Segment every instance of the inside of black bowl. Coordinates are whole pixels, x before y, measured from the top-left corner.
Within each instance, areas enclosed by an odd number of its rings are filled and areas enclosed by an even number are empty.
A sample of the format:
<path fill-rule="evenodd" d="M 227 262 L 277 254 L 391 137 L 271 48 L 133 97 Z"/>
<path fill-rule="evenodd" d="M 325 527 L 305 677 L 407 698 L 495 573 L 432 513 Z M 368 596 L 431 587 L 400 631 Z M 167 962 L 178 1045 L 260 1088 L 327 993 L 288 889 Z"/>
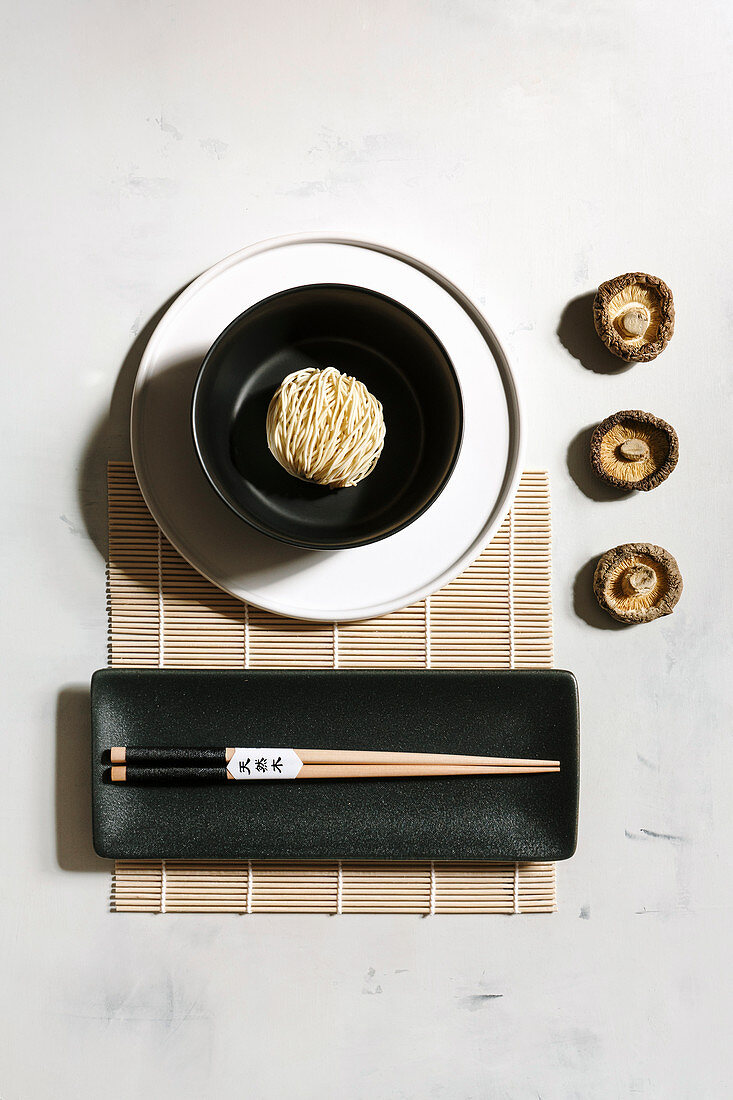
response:
<path fill-rule="evenodd" d="M 462 430 L 462 407 L 458 381 L 445 349 L 420 318 L 393 300 L 364 288 L 335 284 L 298 287 L 265 299 L 238 317 L 215 342 L 205 358 L 193 394 L 193 432 L 201 464 L 217 492 L 242 518 L 268 535 L 311 549 L 336 549 L 371 543 L 406 526 L 428 507 L 447 482 L 458 454 Z M 306 366 L 333 367 L 362 381 L 383 405 L 386 430 L 385 446 L 374 471 L 356 487 L 333 490 L 300 480 L 287 473 L 270 454 L 266 438 L 266 413 L 276 389 L 287 375 Z"/>

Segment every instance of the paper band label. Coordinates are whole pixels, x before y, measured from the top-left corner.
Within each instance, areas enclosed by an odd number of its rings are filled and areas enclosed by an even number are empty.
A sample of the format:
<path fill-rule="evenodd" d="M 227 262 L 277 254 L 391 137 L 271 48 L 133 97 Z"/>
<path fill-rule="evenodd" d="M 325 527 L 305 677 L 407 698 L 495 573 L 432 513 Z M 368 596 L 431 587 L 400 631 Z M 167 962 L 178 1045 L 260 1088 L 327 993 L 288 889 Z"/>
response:
<path fill-rule="evenodd" d="M 258 748 L 236 748 L 227 765 L 228 774 L 235 780 L 254 780 L 295 779 L 304 764 L 293 748 Z"/>

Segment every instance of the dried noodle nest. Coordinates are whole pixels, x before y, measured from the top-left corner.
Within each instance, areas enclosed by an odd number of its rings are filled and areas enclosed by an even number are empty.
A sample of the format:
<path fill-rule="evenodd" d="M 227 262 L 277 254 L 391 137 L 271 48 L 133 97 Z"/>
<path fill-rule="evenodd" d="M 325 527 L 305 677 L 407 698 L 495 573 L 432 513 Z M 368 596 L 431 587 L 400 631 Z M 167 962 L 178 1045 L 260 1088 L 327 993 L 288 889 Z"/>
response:
<path fill-rule="evenodd" d="M 323 369 L 308 367 L 292 373 L 285 378 L 270 402 L 266 422 L 267 445 L 275 458 L 292 476 L 336 489 L 355 486 L 372 472 L 383 450 L 386 432 L 382 405 L 360 381 L 331 367 Z"/>
<path fill-rule="evenodd" d="M 644 623 L 672 613 L 680 597 L 683 587 L 682 577 L 676 561 L 664 548 L 648 543 L 621 544 L 606 552 L 597 563 L 593 584 L 596 597 L 601 607 L 618 620 L 625 623 Z"/>
<path fill-rule="evenodd" d="M 675 468 L 679 454 L 678 436 L 673 427 L 660 418 L 640 410 L 626 410 L 615 413 L 603 420 L 593 432 L 590 443 L 590 461 L 597 475 L 619 489 L 649 491 L 663 482 Z"/>
<path fill-rule="evenodd" d="M 658 277 L 638 272 L 631 272 L 602 283 L 595 296 L 593 309 L 596 331 L 610 352 L 625 361 L 650 361 L 657 357 L 666 346 L 673 335 L 675 314 L 672 294 L 668 286 Z"/>

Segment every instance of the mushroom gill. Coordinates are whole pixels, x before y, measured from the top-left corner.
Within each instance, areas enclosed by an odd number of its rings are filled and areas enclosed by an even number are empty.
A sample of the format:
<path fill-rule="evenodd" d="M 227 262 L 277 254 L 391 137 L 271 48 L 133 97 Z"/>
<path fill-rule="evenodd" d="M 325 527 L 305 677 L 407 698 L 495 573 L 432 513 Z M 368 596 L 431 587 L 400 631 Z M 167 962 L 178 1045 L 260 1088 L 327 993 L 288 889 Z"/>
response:
<path fill-rule="evenodd" d="M 590 444 L 590 461 L 598 476 L 620 489 L 648 491 L 662 483 L 676 467 L 679 453 L 679 441 L 674 428 L 662 419 L 640 410 L 623 410 L 606 418 L 594 429 Z"/>
<path fill-rule="evenodd" d="M 664 615 L 671 614 L 681 595 L 683 583 L 677 562 L 666 550 L 652 543 L 621 544 L 606 552 L 598 561 L 594 577 L 594 592 L 601 607 L 621 622 L 630 623 L 649 622 Z"/>
<path fill-rule="evenodd" d="M 627 361 L 648 361 L 655 358 L 666 346 L 674 332 L 674 309 L 672 293 L 667 285 L 658 277 L 638 272 L 630 272 L 605 282 L 598 288 L 593 307 L 596 331 L 611 353 Z"/>

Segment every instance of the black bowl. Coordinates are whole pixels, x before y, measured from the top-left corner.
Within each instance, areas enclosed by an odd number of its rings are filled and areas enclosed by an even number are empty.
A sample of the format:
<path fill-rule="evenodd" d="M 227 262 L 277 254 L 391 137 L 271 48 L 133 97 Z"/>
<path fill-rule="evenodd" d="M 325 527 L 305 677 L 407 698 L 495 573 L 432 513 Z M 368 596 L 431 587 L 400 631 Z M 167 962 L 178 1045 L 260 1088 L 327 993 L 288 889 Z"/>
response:
<path fill-rule="evenodd" d="M 204 359 L 194 388 L 192 417 L 195 446 L 204 470 L 218 494 L 242 518 L 262 533 L 304 548 L 329 550 L 368 545 L 404 528 L 428 508 L 444 487 L 458 458 L 463 418 L 459 382 L 444 347 L 420 318 L 394 300 L 364 288 L 339 284 L 314 284 L 291 289 L 262 300 L 234 320 L 217 339 Z M 270 453 L 266 438 L 266 413 L 276 389 L 287 375 L 306 366 L 331 366 L 362 381 L 384 407 L 387 440 L 375 470 L 358 486 L 335 490 L 299 480 L 285 471 Z"/>

